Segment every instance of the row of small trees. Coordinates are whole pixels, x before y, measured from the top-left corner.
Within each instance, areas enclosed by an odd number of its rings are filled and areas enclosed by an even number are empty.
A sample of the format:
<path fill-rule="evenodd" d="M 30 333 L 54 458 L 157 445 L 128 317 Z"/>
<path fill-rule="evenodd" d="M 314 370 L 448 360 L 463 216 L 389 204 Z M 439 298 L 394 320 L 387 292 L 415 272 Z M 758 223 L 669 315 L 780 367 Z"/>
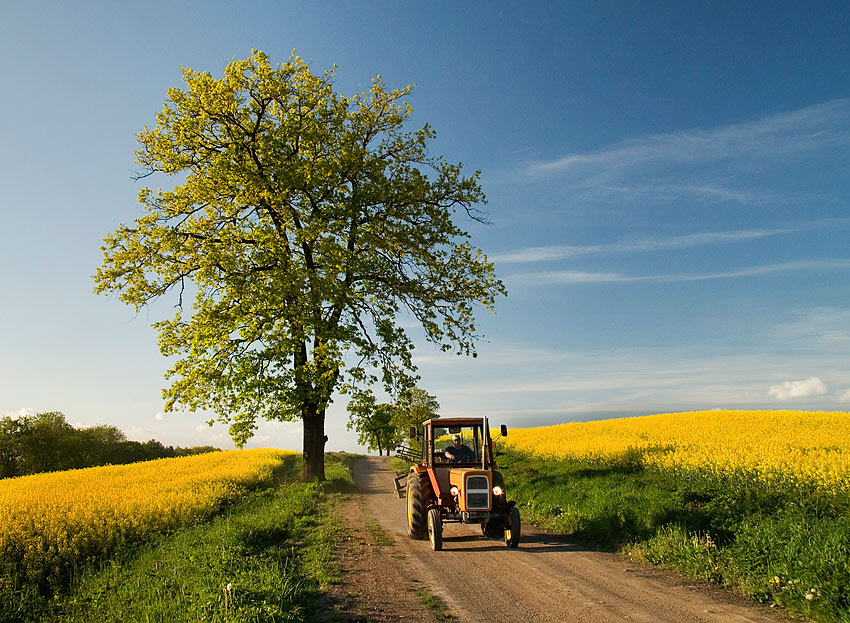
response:
<path fill-rule="evenodd" d="M 419 427 L 426 420 L 438 417 L 439 404 L 434 396 L 419 388 L 413 388 L 402 392 L 394 403 L 378 403 L 372 392 L 364 392 L 355 397 L 348 405 L 349 418 L 348 429 L 358 432 L 358 442 L 371 450 L 378 450 L 379 454 L 388 453 L 405 439 L 411 426 Z"/>
<path fill-rule="evenodd" d="M 17 418 L 5 417 L 0 420 L 0 479 L 37 473 L 89 467 L 110 464 L 119 464 L 214 451 L 218 449 L 209 446 L 190 448 L 166 446 L 155 440 L 140 442 L 128 440 L 123 432 L 115 426 L 103 425 L 77 429 L 68 424 L 62 412 L 47 412 Z"/>

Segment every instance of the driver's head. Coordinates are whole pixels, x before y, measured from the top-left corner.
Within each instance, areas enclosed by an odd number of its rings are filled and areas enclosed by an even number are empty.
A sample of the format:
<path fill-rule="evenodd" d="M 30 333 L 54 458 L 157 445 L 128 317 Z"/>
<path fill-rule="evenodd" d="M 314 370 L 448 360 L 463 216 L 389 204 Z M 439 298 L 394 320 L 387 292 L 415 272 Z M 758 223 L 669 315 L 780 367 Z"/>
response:
<path fill-rule="evenodd" d="M 455 446 L 456 445 L 460 444 L 461 440 L 461 438 L 458 434 L 454 434 L 452 438 L 452 442 Z"/>

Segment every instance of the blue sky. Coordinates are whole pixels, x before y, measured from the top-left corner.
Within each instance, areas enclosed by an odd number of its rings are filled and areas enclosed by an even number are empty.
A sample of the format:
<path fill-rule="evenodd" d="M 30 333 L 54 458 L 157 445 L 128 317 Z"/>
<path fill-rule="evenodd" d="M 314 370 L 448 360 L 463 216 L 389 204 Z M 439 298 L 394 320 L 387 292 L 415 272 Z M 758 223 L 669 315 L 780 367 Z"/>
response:
<path fill-rule="evenodd" d="M 379 73 L 390 87 L 414 84 L 412 129 L 429 122 L 438 133 L 432 151 L 481 172 L 491 226 L 466 223 L 475 243 L 487 253 L 510 292 L 492 317 L 482 309 L 479 325 L 486 335 L 477 359 L 462 359 L 422 344 L 416 351 L 423 387 L 438 397 L 443 415 L 486 414 L 513 427 L 604 417 L 714 408 L 850 409 L 850 6 L 845 2 L 508 3 L 272 2 L 153 2 L 143 3 L 6 3 L 0 23 L 0 186 L 0 414 L 61 410 L 73 425 L 115 424 L 134 439 L 231 447 L 224 428 L 203 425 L 206 414 L 162 414 L 161 389 L 167 362 L 159 355 L 150 323 L 170 312 L 173 301 L 164 301 L 137 315 L 115 299 L 92 295 L 91 276 L 100 263 L 103 236 L 140 215 L 133 159 L 136 135 L 161 107 L 167 88 L 180 85 L 182 66 L 219 74 L 226 63 L 259 48 L 281 62 L 295 49 L 319 72 L 337 63 L 337 88 L 345 94 L 366 86 Z M 345 400 L 337 400 L 328 414 L 329 449 L 357 450 L 356 439 L 346 429 Z M 251 445 L 301 448 L 298 424 L 264 424 Z"/>

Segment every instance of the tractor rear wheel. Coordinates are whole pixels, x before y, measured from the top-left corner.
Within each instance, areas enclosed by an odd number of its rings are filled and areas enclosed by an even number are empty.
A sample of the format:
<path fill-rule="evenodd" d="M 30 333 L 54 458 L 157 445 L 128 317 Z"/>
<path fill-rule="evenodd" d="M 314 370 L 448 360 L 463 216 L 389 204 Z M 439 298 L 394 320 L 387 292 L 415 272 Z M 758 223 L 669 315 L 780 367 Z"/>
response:
<path fill-rule="evenodd" d="M 440 513 L 438 508 L 433 508 L 429 510 L 428 517 L 428 533 L 430 542 L 433 550 L 439 552 L 442 548 L 442 522 Z"/>
<path fill-rule="evenodd" d="M 510 514 L 510 521 L 509 525 L 505 527 L 504 533 L 505 543 L 508 548 L 514 548 L 518 547 L 521 531 L 521 526 L 519 510 L 512 506 Z"/>
<path fill-rule="evenodd" d="M 408 536 L 414 539 L 422 540 L 428 536 L 427 514 L 427 508 L 432 497 L 430 480 L 427 473 L 418 474 L 412 471 L 407 478 Z"/>

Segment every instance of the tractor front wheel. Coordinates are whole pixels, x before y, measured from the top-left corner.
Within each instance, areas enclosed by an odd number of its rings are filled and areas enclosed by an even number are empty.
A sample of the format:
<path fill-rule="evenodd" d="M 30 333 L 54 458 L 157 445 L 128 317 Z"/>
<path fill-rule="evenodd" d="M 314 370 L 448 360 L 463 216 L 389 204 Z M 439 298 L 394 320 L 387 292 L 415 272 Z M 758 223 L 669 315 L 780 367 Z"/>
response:
<path fill-rule="evenodd" d="M 428 535 L 433 551 L 440 551 L 442 548 L 442 521 L 440 513 L 437 508 L 431 508 L 428 513 Z"/>
<path fill-rule="evenodd" d="M 412 539 L 422 540 L 428 536 L 427 511 L 431 496 L 431 486 L 427 473 L 419 474 L 412 472 L 408 475 L 407 484 L 408 535 Z"/>
<path fill-rule="evenodd" d="M 508 548 L 514 548 L 518 547 L 521 531 L 520 515 L 518 509 L 512 506 L 510 514 L 510 521 L 509 525 L 505 527 L 504 534 L 505 543 Z"/>
<path fill-rule="evenodd" d="M 497 519 L 495 519 L 482 523 L 482 533 L 486 538 L 493 539 L 497 539 L 501 537 L 503 532 L 502 522 Z"/>

